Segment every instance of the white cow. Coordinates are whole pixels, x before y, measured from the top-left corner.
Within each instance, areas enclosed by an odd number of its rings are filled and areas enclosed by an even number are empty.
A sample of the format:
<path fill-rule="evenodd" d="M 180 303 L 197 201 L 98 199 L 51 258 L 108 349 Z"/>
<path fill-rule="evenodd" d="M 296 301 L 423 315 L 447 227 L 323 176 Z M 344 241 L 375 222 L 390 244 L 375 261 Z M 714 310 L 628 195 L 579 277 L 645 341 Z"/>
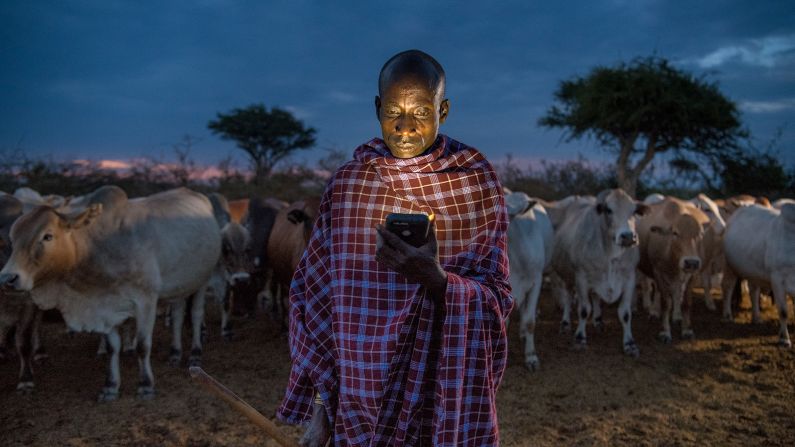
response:
<path fill-rule="evenodd" d="M 551 264 L 554 236 L 552 224 L 544 208 L 522 192 L 506 194 L 505 201 L 510 219 L 508 231 L 508 254 L 511 272 L 510 279 L 514 296 L 520 313 L 520 335 L 525 344 L 524 353 L 526 366 L 532 371 L 538 370 L 540 363 L 535 349 L 534 335 L 539 297 L 542 285 L 543 274 Z"/>
<path fill-rule="evenodd" d="M 108 377 L 99 397 L 101 401 L 117 399 L 120 383 L 119 362 L 120 340 L 118 326 L 128 318 L 136 319 L 136 338 L 140 372 L 138 396 L 142 398 L 154 397 L 154 381 L 150 360 L 153 330 L 158 298 L 182 299 L 204 288 L 220 256 L 221 238 L 210 202 L 204 195 L 182 188 L 130 201 L 119 187 L 103 187 L 96 191 L 90 207 L 76 215 L 64 215 L 47 206 L 40 206 L 18 219 L 10 231 L 13 249 L 10 259 L 0 273 L 0 284 L 13 290 L 29 292 L 34 302 L 43 309 L 58 308 L 70 329 L 76 331 L 92 331 L 106 334 L 110 356 Z"/>
<path fill-rule="evenodd" d="M 771 288 L 779 313 L 780 326 L 779 337 L 779 345 L 791 348 L 791 343 L 787 327 L 788 314 L 786 294 L 795 295 L 795 227 L 795 204 L 786 203 L 780 210 L 753 205 L 740 208 L 729 218 L 724 238 L 724 250 L 726 261 L 726 267 L 722 284 L 724 299 L 724 318 L 732 319 L 731 301 L 736 281 L 741 277 L 753 284 Z"/>
<path fill-rule="evenodd" d="M 217 193 L 208 195 L 212 203 L 216 219 L 220 227 L 222 239 L 222 255 L 213 274 L 208 286 L 220 307 L 221 313 L 221 319 L 222 337 L 228 341 L 232 339 L 232 329 L 230 320 L 231 306 L 230 293 L 240 283 L 249 282 L 251 266 L 249 260 L 249 252 L 251 237 L 247 228 L 241 224 L 231 220 L 228 203 L 225 197 Z"/>
<path fill-rule="evenodd" d="M 590 293 L 594 292 L 599 298 L 610 304 L 620 300 L 618 314 L 623 330 L 623 349 L 626 354 L 635 357 L 639 355 L 639 349 L 633 338 L 631 330 L 631 307 L 636 281 L 636 270 L 639 259 L 638 238 L 635 228 L 635 216 L 644 214 L 648 207 L 644 204 L 636 202 L 621 189 L 602 191 L 596 198 L 595 204 L 580 202 L 568 207 L 562 223 L 556 229 L 553 256 L 553 269 L 565 285 L 568 293 L 564 293 L 564 318 L 568 314 L 569 298 L 572 291 L 576 292 L 579 321 L 574 341 L 580 346 L 586 346 L 586 323 L 591 313 Z M 569 322 L 564 320 L 561 326 L 566 326 Z M 595 316 L 595 323 L 601 323 Z"/>

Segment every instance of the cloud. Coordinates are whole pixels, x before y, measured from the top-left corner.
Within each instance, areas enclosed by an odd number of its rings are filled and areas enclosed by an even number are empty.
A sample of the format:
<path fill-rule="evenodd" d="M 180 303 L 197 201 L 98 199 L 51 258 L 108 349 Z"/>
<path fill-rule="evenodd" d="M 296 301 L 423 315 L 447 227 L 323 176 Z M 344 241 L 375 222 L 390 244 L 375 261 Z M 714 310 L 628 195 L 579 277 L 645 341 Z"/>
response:
<path fill-rule="evenodd" d="M 795 52 L 795 35 L 787 36 L 771 36 L 760 39 L 752 39 L 738 45 L 733 45 L 719 48 L 702 57 L 694 58 L 687 61 L 696 64 L 702 68 L 714 68 L 730 62 L 740 62 L 747 65 L 760 66 L 769 68 L 777 65 L 785 58 Z"/>
<path fill-rule="evenodd" d="M 358 98 L 354 95 L 350 93 L 338 90 L 333 90 L 328 93 L 329 99 L 336 103 L 345 104 L 349 104 L 357 102 Z"/>
<path fill-rule="evenodd" d="M 127 170 L 132 168 L 132 164 L 128 162 L 117 160 L 100 160 L 97 164 L 99 168 L 103 169 L 118 170 Z"/>
<path fill-rule="evenodd" d="M 744 101 L 740 103 L 740 108 L 750 113 L 775 113 L 795 109 L 795 98 L 787 98 L 783 99 L 770 101 Z"/>
<path fill-rule="evenodd" d="M 306 120 L 312 117 L 313 113 L 309 110 L 302 107 L 297 106 L 293 105 L 287 105 L 282 108 L 293 114 L 296 119 L 302 120 Z"/>

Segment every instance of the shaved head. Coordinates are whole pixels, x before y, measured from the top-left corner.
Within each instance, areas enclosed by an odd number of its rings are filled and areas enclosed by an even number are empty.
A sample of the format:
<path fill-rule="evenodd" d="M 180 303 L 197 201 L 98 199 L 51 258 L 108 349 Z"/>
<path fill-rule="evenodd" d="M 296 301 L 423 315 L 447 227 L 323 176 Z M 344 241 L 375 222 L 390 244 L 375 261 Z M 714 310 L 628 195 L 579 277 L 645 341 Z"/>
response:
<path fill-rule="evenodd" d="M 413 49 L 396 54 L 385 63 L 380 72 L 379 79 L 379 95 L 382 96 L 388 84 L 406 77 L 412 77 L 416 79 L 420 79 L 427 82 L 430 89 L 435 92 L 438 98 L 444 97 L 445 87 L 445 72 L 441 65 L 431 56 L 419 50 Z"/>

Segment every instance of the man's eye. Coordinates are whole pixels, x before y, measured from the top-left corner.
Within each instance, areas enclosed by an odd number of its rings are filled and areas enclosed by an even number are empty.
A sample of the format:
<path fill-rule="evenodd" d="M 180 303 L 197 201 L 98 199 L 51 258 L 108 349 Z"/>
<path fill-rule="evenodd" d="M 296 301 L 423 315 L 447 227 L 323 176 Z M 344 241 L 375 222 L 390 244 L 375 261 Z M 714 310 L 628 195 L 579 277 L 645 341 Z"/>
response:
<path fill-rule="evenodd" d="M 415 116 L 422 117 L 426 117 L 431 114 L 429 110 L 425 108 L 422 108 L 415 111 Z"/>
<path fill-rule="evenodd" d="M 400 111 L 397 109 L 388 109 L 386 113 L 389 116 L 398 116 L 400 115 Z"/>

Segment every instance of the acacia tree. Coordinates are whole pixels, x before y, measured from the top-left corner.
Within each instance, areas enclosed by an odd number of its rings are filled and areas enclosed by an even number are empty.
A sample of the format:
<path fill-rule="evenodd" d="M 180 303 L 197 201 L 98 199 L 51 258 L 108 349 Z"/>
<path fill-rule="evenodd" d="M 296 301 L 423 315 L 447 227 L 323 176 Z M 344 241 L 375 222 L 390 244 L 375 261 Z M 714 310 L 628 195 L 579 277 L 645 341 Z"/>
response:
<path fill-rule="evenodd" d="M 736 150 L 738 138 L 747 135 L 740 127 L 739 115 L 736 105 L 719 91 L 717 85 L 673 67 L 663 58 L 649 57 L 637 59 L 629 64 L 622 63 L 615 67 L 596 67 L 586 76 L 562 81 L 554 94 L 556 102 L 538 122 L 540 126 L 566 129 L 568 141 L 586 136 L 594 138 L 609 151 L 617 155 L 616 174 L 619 186 L 634 197 L 640 176 L 657 154 L 673 150 L 679 160 L 718 159 L 722 154 Z"/>
<path fill-rule="evenodd" d="M 269 110 L 262 104 L 255 104 L 241 109 L 235 109 L 227 114 L 217 113 L 217 119 L 209 122 L 208 127 L 215 134 L 226 140 L 234 140 L 239 148 L 248 154 L 255 173 L 255 181 L 260 185 L 271 172 L 275 164 L 296 150 L 311 148 L 315 143 L 315 128 L 305 127 L 302 121 L 298 120 L 288 111 L 275 107 Z"/>

